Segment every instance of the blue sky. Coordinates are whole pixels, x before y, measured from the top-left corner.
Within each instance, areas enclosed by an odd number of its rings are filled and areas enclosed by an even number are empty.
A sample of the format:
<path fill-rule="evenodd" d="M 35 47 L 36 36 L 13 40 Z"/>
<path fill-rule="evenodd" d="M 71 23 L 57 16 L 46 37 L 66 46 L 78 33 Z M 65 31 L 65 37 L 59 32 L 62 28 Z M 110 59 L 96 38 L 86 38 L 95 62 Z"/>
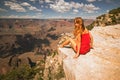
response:
<path fill-rule="evenodd" d="M 41 19 L 56 18 L 73 18 L 79 16 L 83 18 L 90 19 L 94 19 L 98 16 L 102 14 L 107 13 L 109 10 L 120 7 L 120 1 L 118 0 L 0 0 L 0 18 L 37 18 Z"/>

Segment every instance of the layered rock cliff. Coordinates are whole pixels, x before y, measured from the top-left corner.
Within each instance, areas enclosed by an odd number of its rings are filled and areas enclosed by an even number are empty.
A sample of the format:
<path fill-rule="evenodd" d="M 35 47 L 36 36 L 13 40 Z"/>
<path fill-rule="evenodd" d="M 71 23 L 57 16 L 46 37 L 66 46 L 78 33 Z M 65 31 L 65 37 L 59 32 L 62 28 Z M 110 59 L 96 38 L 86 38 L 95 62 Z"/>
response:
<path fill-rule="evenodd" d="M 85 55 L 80 55 L 77 59 L 73 59 L 74 54 L 75 55 L 74 51 L 70 48 L 58 48 L 59 56 L 59 61 L 63 63 L 63 67 L 65 72 L 66 78 L 66 80 L 120 80 L 120 47 L 120 24 L 111 26 L 103 27 L 95 27 L 91 32 L 93 36 L 94 40 L 94 49 L 93 49 Z"/>

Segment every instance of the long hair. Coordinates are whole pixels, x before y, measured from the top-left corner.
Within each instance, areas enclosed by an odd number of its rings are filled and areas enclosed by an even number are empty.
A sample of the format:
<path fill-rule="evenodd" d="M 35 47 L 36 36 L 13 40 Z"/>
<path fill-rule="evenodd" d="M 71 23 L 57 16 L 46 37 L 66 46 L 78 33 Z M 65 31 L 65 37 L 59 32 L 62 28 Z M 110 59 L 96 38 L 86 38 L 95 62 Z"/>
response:
<path fill-rule="evenodd" d="M 73 34 L 74 32 L 74 36 L 77 36 L 78 34 L 82 34 L 82 33 L 85 29 L 84 22 L 82 18 L 81 17 L 77 17 L 74 19 L 74 23 L 80 24 L 78 25 L 80 26 L 75 26 L 74 30 Z"/>

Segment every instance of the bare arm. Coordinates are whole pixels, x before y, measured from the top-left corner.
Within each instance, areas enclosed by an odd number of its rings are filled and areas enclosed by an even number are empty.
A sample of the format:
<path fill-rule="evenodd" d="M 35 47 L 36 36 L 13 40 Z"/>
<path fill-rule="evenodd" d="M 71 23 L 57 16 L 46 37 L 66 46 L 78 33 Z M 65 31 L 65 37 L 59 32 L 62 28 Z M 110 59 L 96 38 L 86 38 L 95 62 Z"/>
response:
<path fill-rule="evenodd" d="M 78 37 L 77 35 L 76 40 L 77 50 L 75 55 L 74 58 L 77 58 L 79 55 L 80 51 L 81 39 L 80 34 L 78 34 Z"/>
<path fill-rule="evenodd" d="M 90 37 L 90 41 L 91 39 L 90 46 L 92 49 L 93 47 L 93 37 L 91 33 L 89 31 Z"/>

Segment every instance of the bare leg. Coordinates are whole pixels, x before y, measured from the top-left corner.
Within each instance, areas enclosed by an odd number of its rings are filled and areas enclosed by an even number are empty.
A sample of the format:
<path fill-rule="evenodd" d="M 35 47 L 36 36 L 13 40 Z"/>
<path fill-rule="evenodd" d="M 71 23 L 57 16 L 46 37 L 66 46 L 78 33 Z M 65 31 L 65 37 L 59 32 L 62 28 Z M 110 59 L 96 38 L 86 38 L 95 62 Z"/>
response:
<path fill-rule="evenodd" d="M 65 40 L 60 46 L 60 47 L 64 47 L 66 45 L 70 43 L 69 39 Z"/>
<path fill-rule="evenodd" d="M 71 43 L 71 47 L 76 51 L 76 43 L 74 39 L 70 38 L 67 39 L 67 40 L 60 45 L 60 47 L 63 47 L 68 44 Z"/>

